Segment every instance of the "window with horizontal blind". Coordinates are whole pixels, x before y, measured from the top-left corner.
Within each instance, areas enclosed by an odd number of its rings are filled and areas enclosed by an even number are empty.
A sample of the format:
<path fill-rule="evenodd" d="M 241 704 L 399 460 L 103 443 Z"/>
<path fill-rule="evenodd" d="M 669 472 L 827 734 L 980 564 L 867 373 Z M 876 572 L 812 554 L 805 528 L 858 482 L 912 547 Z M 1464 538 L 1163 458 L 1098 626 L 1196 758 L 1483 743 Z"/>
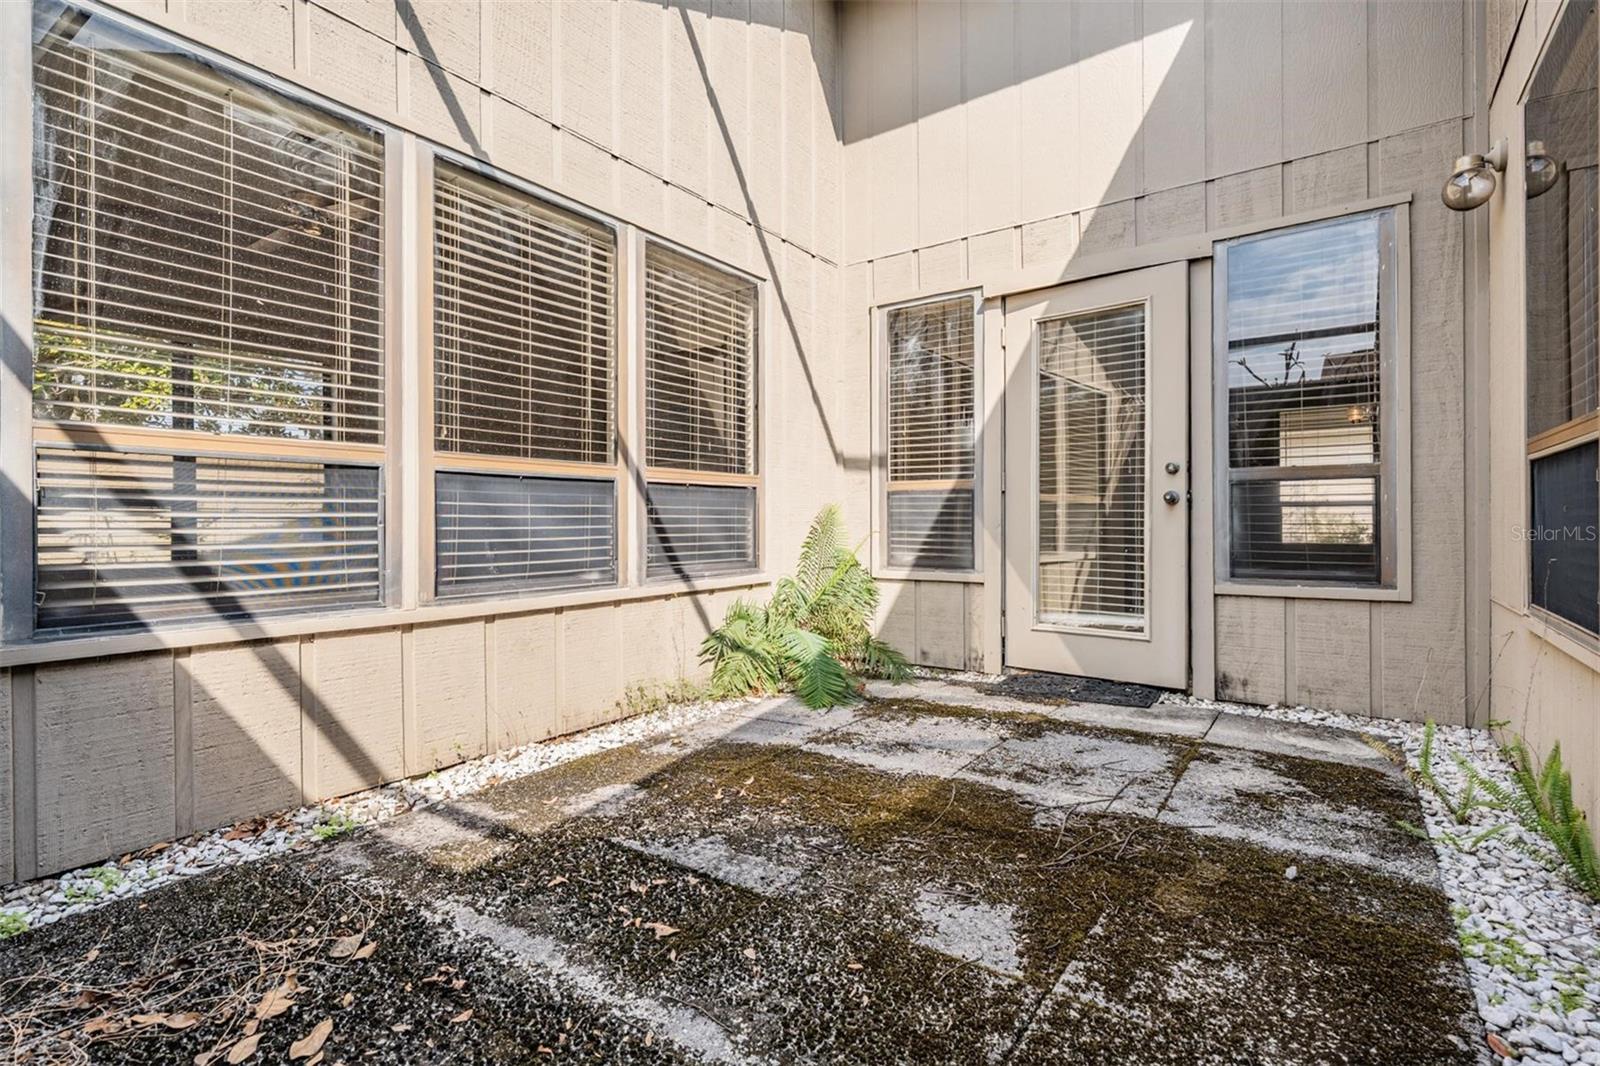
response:
<path fill-rule="evenodd" d="M 892 567 L 968 572 L 974 565 L 974 507 L 976 374 L 976 306 L 972 295 L 960 295 L 886 310 L 887 394 L 886 562 Z"/>
<path fill-rule="evenodd" d="M 757 562 L 757 305 L 756 283 L 651 241 L 645 253 L 645 348 L 646 576 L 651 578 L 688 577 L 753 569 Z"/>
<path fill-rule="evenodd" d="M 614 584 L 616 580 L 616 516 L 615 233 L 611 228 L 497 180 L 440 161 L 434 180 L 434 308 L 435 592 L 442 597 Z"/>
<path fill-rule="evenodd" d="M 1591 635 L 1600 634 L 1600 386 L 1600 338 L 1595 317 L 1600 310 L 1600 181 L 1597 177 L 1597 17 L 1594 3 L 1577 3 L 1564 9 L 1531 81 L 1525 101 L 1524 119 L 1529 155 L 1542 148 L 1556 171 L 1554 183 L 1541 187 L 1524 182 L 1527 412 L 1529 603 Z"/>
<path fill-rule="evenodd" d="M 42 631 L 126 626 L 381 602 L 381 512 L 384 427 L 383 298 L 383 141 L 379 134 L 229 74 L 95 14 L 51 3 L 34 8 L 34 407 L 37 478 L 36 628 Z"/>
<path fill-rule="evenodd" d="M 1219 390 L 1219 483 L 1225 495 L 1226 528 L 1219 542 L 1221 570 L 1231 579 L 1272 583 L 1394 587 L 1397 573 L 1396 426 L 1396 216 L 1392 209 L 1251 236 L 1217 245 L 1219 328 L 1216 377 Z"/>

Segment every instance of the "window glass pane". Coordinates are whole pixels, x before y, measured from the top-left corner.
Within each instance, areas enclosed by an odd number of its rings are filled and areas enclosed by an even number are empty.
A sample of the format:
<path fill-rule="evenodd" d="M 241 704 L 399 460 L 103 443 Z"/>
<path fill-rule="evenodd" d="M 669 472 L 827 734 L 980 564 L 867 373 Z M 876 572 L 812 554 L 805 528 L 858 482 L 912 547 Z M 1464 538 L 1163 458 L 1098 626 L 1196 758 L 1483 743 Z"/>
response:
<path fill-rule="evenodd" d="M 1373 463 L 1379 459 L 1380 376 L 1378 359 L 1380 218 L 1368 216 L 1241 241 L 1230 246 L 1227 267 L 1227 365 L 1230 462 L 1233 467 Z"/>
<path fill-rule="evenodd" d="M 1142 304 L 1039 322 L 1039 533 L 1037 613 L 1041 622 L 1140 633 L 1145 628 L 1146 418 L 1146 311 Z"/>
<path fill-rule="evenodd" d="M 106 18 L 48 4 L 38 7 L 35 30 L 35 413 L 40 419 L 367 444 L 381 443 L 383 428 L 382 303 L 382 145 L 378 135 L 224 75 L 192 57 L 108 24 Z"/>
<path fill-rule="evenodd" d="M 974 428 L 976 366 L 974 302 L 966 296 L 892 309 L 886 315 L 888 355 L 888 564 L 896 566 L 951 570 L 972 570 L 974 554 L 973 480 L 975 465 Z"/>
<path fill-rule="evenodd" d="M 1533 460 L 1531 529 L 1529 533 L 1531 602 L 1591 632 L 1600 633 L 1600 480 L 1600 443 L 1592 442 Z"/>
<path fill-rule="evenodd" d="M 438 450 L 610 464 L 613 456 L 614 394 L 613 376 L 614 237 L 610 230 L 511 189 L 451 167 L 438 167 L 435 198 L 435 431 Z"/>
<path fill-rule="evenodd" d="M 651 483 L 647 492 L 647 575 L 651 577 L 688 577 L 747 569 L 755 566 L 755 488 L 739 486 L 676 485 Z"/>
<path fill-rule="evenodd" d="M 437 592 L 442 596 L 615 584 L 616 578 L 616 506 L 614 481 L 598 479 L 527 477 L 442 472 L 436 475 L 435 507 Z"/>
<path fill-rule="evenodd" d="M 1226 319 L 1220 373 L 1226 384 L 1226 453 L 1228 461 L 1229 555 L 1231 577 L 1375 584 L 1382 582 L 1385 515 L 1378 510 L 1389 447 L 1384 438 L 1383 364 L 1389 307 L 1384 283 L 1392 213 L 1381 212 L 1242 238 L 1227 245 L 1225 288 Z"/>
<path fill-rule="evenodd" d="M 974 306 L 971 298 L 960 298 L 890 310 L 887 319 L 889 355 L 889 481 L 972 478 L 974 466 Z"/>
<path fill-rule="evenodd" d="M 320 607 L 379 604 L 381 597 L 381 496 L 379 471 L 373 467 L 40 447 L 37 453 L 36 626 L 42 630 L 120 627 L 158 622 L 219 620 Z"/>
<path fill-rule="evenodd" d="M 725 473 L 754 474 L 755 468 L 756 393 L 755 389 L 756 285 L 652 243 L 646 252 L 646 462 L 650 466 Z"/>
<path fill-rule="evenodd" d="M 942 491 L 891 491 L 888 495 L 888 562 L 890 566 L 950 570 L 971 570 L 974 562 L 973 515 L 973 492 L 969 489 Z"/>
<path fill-rule="evenodd" d="M 1232 521 L 1231 558 L 1233 574 L 1237 577 L 1373 581 L 1377 572 L 1378 530 L 1376 479 L 1326 478 L 1313 480 L 1267 479 L 1235 482 L 1232 487 Z"/>
<path fill-rule="evenodd" d="M 1540 192 L 1535 174 L 1528 174 L 1525 218 L 1527 291 L 1528 431 L 1531 436 L 1596 410 L 1600 381 L 1600 350 L 1597 346 L 1597 205 L 1596 154 L 1597 132 L 1596 72 L 1597 56 L 1596 15 L 1594 3 L 1571 3 L 1555 29 L 1530 87 L 1524 114 L 1528 142 L 1541 142 L 1555 169 L 1555 182 Z"/>

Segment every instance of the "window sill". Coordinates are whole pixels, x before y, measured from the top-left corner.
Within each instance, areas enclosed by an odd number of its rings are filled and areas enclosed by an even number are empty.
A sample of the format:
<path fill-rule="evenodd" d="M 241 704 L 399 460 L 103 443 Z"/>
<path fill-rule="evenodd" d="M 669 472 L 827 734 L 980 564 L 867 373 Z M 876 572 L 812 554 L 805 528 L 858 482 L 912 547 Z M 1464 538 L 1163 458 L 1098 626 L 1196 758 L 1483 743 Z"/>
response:
<path fill-rule="evenodd" d="M 981 572 L 971 571 L 946 571 L 883 567 L 872 568 L 871 574 L 876 579 L 895 581 L 917 581 L 980 584 L 984 581 L 984 576 Z"/>
<path fill-rule="evenodd" d="M 513 598 L 433 601 L 411 608 L 383 608 L 182 626 L 169 628 L 61 638 L 0 646 L 0 668 L 165 650 L 320 635 L 330 635 L 535 613 L 564 608 L 606 605 L 741 588 L 757 588 L 771 583 L 768 575 L 760 572 L 745 572 L 692 581 L 668 581 L 637 586 L 571 590 Z"/>
<path fill-rule="evenodd" d="M 1593 671 L 1600 673 L 1600 636 L 1588 632 L 1560 617 L 1535 606 L 1530 606 L 1523 615 L 1530 628 L 1532 634 Z"/>
<path fill-rule="evenodd" d="M 1225 581 L 1214 583 L 1214 593 L 1219 596 L 1245 596 L 1377 602 L 1411 602 L 1413 597 L 1408 583 L 1398 588 L 1363 587 L 1359 586 L 1282 584 Z"/>

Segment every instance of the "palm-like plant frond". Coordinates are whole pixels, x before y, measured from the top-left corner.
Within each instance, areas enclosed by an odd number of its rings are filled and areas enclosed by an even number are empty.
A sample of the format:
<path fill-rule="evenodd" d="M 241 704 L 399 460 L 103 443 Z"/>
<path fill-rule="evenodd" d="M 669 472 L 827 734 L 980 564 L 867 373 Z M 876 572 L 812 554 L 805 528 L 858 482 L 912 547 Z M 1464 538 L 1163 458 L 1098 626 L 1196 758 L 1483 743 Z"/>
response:
<path fill-rule="evenodd" d="M 795 575 L 779 579 L 765 607 L 738 602 L 730 610 L 723 624 L 703 641 L 700 658 L 712 667 L 712 694 L 726 696 L 762 693 L 790 686 L 810 707 L 832 706 L 859 698 L 858 673 L 901 681 L 910 675 L 904 656 L 871 634 L 880 596 L 875 581 L 854 552 L 844 546 L 844 531 L 837 507 L 831 504 L 818 513 L 803 541 Z"/>

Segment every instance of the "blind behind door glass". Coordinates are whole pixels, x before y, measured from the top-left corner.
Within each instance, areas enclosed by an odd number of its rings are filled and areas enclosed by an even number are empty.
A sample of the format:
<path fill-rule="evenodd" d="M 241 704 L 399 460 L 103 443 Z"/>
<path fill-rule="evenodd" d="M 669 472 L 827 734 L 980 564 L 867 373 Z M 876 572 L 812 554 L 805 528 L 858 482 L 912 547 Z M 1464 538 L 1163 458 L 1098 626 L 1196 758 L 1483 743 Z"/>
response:
<path fill-rule="evenodd" d="M 1036 615 L 1041 622 L 1108 631 L 1143 632 L 1146 626 L 1146 308 L 1141 304 L 1045 320 L 1038 324 L 1039 547 L 1036 580 Z"/>

